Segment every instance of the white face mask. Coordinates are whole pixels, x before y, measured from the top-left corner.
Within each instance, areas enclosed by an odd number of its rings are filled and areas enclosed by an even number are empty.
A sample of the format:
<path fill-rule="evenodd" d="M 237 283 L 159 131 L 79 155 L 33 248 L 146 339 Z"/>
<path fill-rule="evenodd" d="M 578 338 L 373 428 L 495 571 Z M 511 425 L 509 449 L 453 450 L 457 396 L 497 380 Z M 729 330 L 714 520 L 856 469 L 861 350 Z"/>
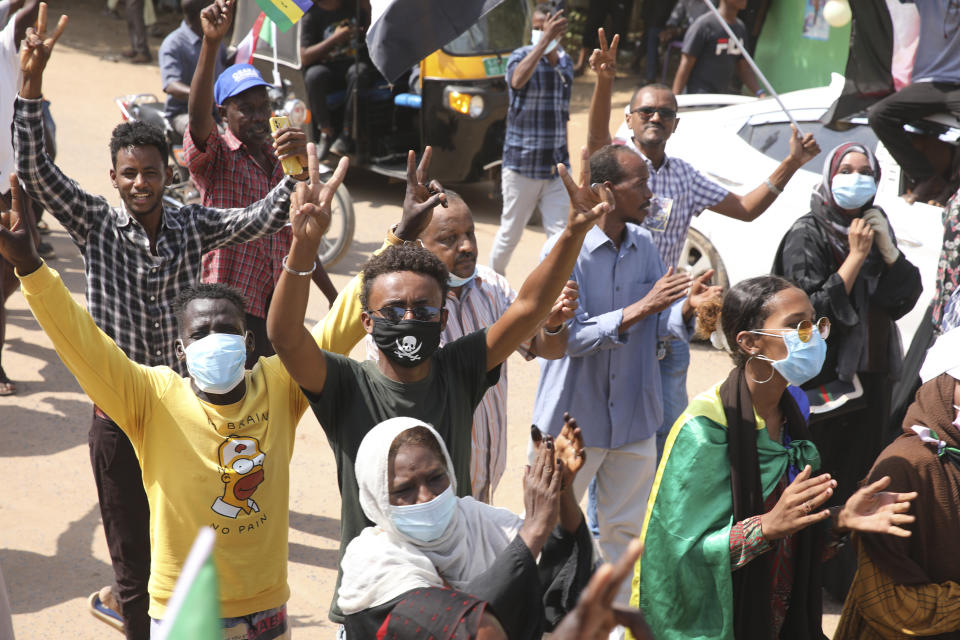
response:
<path fill-rule="evenodd" d="M 532 29 L 531 45 L 536 46 L 541 39 L 543 35 L 543 31 L 538 29 Z M 548 54 L 554 50 L 558 46 L 559 40 L 555 39 L 548 44 L 543 54 Z"/>

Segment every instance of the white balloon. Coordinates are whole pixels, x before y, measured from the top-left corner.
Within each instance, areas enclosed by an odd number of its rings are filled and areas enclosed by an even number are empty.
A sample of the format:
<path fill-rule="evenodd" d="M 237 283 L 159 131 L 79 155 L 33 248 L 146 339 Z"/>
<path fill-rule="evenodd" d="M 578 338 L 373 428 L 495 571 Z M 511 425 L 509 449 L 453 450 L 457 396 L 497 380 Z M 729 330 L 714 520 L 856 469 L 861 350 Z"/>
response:
<path fill-rule="evenodd" d="M 830 26 L 839 28 L 848 24 L 852 18 L 852 14 L 850 6 L 847 0 L 829 0 L 823 8 L 823 17 Z"/>

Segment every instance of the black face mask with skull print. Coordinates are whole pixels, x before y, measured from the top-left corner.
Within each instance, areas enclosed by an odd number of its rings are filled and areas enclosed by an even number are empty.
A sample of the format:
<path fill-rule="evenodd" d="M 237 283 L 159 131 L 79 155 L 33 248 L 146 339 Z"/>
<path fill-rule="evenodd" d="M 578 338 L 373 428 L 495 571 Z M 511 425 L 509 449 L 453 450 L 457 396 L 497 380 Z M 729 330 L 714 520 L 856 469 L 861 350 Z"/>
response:
<path fill-rule="evenodd" d="M 393 323 L 383 318 L 374 317 L 372 334 L 378 349 L 395 364 L 405 367 L 416 367 L 431 357 L 439 347 L 442 329 L 440 321 L 425 321 L 406 319 Z"/>

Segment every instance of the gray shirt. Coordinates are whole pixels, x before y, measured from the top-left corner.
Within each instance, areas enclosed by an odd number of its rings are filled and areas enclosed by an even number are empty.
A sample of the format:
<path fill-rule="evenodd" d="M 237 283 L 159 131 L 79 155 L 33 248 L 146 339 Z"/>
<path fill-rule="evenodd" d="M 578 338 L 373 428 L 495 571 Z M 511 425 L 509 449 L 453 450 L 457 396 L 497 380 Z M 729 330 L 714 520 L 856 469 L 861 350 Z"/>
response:
<path fill-rule="evenodd" d="M 178 28 L 169 34 L 163 41 L 159 50 L 159 64 L 162 76 L 162 83 L 164 90 L 174 81 L 179 81 L 189 86 L 191 82 L 198 63 L 202 41 L 202 37 L 194 33 L 186 22 L 182 21 Z M 180 114 L 187 113 L 188 103 L 168 95 L 166 100 L 165 113 L 169 118 Z M 228 65 L 226 51 L 222 43 L 215 69 L 215 79 Z"/>
<path fill-rule="evenodd" d="M 960 84 L 960 5 L 954 0 L 900 0 L 904 3 L 912 2 L 917 8 L 920 18 L 920 33 L 913 67 L 912 82 L 940 82 Z"/>
<path fill-rule="evenodd" d="M 686 86 L 685 93 L 728 93 L 736 64 L 742 57 L 741 51 L 736 43 L 730 42 L 729 35 L 712 13 L 706 13 L 693 22 L 684 38 L 682 52 L 695 58 L 696 61 Z M 730 26 L 741 42 L 745 41 L 747 35 L 745 25 L 737 18 Z"/>

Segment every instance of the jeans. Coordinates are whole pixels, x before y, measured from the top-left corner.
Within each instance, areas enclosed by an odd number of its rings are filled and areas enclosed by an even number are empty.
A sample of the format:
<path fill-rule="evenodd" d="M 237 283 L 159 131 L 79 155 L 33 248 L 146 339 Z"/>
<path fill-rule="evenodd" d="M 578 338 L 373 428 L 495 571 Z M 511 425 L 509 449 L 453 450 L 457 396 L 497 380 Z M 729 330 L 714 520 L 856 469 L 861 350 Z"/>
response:
<path fill-rule="evenodd" d="M 661 378 L 663 409 L 663 421 L 656 434 L 657 456 L 658 465 L 662 456 L 665 442 L 674 423 L 686 408 L 688 401 L 686 386 L 687 371 L 690 363 L 690 348 L 688 342 L 675 338 L 668 338 L 666 342 L 666 356 L 659 361 Z"/>
<path fill-rule="evenodd" d="M 491 268 L 503 275 L 514 250 L 521 239 L 525 227 L 535 208 L 539 208 L 544 228 L 548 237 L 562 230 L 565 226 L 570 205 L 569 197 L 561 179 L 557 177 L 542 179 L 529 178 L 507 168 L 502 169 L 502 184 L 503 206 L 500 226 L 497 231 L 491 250 L 489 262 Z"/>
<path fill-rule="evenodd" d="M 147 640 L 150 634 L 148 583 L 150 568 L 149 507 L 143 486 L 141 470 L 132 445 L 127 437 L 114 422 L 95 409 L 89 434 L 90 457 L 97 489 L 102 521 L 115 577 L 115 595 L 119 603 L 125 624 L 125 632 L 127 640 Z"/>
<path fill-rule="evenodd" d="M 880 140 L 905 172 L 915 181 L 921 182 L 933 177 L 936 171 L 924 154 L 913 146 L 911 136 L 903 130 L 904 123 L 940 112 L 949 112 L 960 117 L 960 84 L 953 84 L 934 82 L 919 82 L 908 86 L 876 103 L 869 110 L 869 123 Z"/>

